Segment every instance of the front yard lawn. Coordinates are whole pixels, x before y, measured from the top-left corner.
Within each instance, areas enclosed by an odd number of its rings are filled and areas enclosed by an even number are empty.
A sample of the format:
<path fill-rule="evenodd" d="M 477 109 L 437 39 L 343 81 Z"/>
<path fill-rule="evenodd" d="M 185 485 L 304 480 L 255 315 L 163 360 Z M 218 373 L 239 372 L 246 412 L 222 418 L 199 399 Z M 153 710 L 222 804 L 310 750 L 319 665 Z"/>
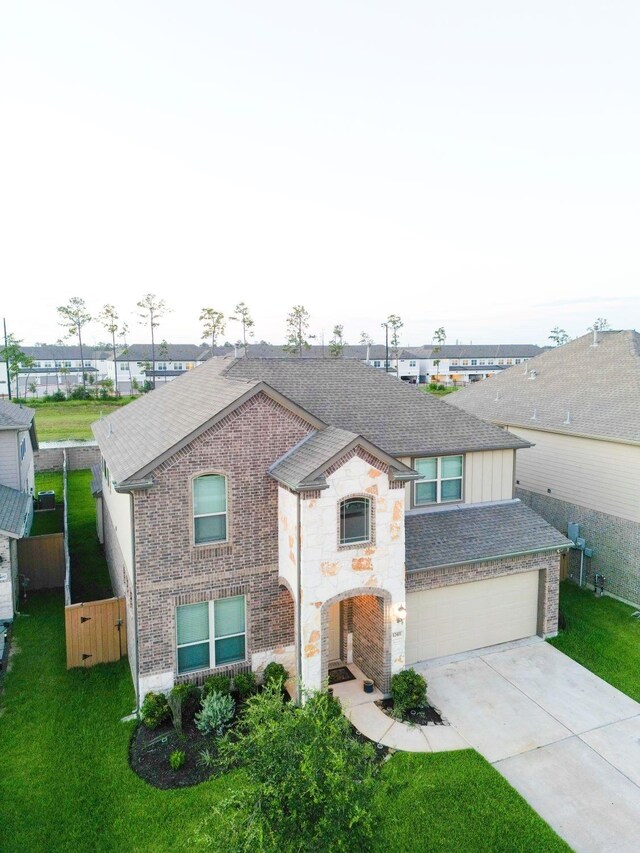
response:
<path fill-rule="evenodd" d="M 552 645 L 634 699 L 640 702 L 640 620 L 631 618 L 635 608 L 609 597 L 595 597 L 593 593 L 583 589 L 568 581 L 564 581 L 560 588 L 560 609 L 566 621 L 566 628 L 555 638 L 548 640 Z"/>
<path fill-rule="evenodd" d="M 155 851 L 195 848 L 191 836 L 215 803 L 243 787 L 243 773 L 236 771 L 191 788 L 162 791 L 148 785 L 132 772 L 127 761 L 128 742 L 135 723 L 120 723 L 120 718 L 132 711 L 134 700 L 127 660 L 83 670 L 65 670 L 63 601 L 60 593 L 30 594 L 15 625 L 12 665 L 0 697 L 0 742 L 3 756 L 0 765 L 0 849 L 5 853 L 52 851 Z M 472 750 L 434 755 L 395 754 L 383 767 L 373 808 L 379 819 L 374 851 L 405 853 L 409 850 L 460 851 L 569 850 L 565 845 L 490 765 Z"/>

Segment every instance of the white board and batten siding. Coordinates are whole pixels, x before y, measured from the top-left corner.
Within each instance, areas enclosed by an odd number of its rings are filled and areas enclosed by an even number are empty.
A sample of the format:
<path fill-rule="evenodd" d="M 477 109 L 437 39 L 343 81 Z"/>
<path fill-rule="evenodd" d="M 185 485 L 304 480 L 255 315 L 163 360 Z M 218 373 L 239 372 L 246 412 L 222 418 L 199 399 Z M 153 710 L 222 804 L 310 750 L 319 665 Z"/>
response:
<path fill-rule="evenodd" d="M 512 448 L 500 450 L 469 452 L 464 454 L 463 483 L 463 502 L 469 504 L 513 499 L 515 452 Z M 407 511 L 413 507 L 411 499 L 413 484 L 408 483 L 405 490 L 405 504 Z M 408 466 L 412 466 L 413 458 L 404 457 L 399 460 Z"/>
<path fill-rule="evenodd" d="M 640 522 L 640 446 L 618 443 L 509 426 L 510 431 L 535 444 L 535 447 L 518 452 L 516 477 L 521 488 L 631 521 Z"/>
<path fill-rule="evenodd" d="M 538 594 L 539 572 L 533 571 L 433 589 L 407 593 L 406 642 L 406 661 L 409 666 L 419 661 L 460 653 L 536 635 L 538 622 Z"/>

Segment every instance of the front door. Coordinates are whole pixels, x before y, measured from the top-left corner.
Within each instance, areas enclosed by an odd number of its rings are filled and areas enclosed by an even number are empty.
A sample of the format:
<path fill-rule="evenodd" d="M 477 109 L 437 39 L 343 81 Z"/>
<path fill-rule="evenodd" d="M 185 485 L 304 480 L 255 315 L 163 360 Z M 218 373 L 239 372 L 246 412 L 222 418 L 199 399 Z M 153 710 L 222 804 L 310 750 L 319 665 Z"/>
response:
<path fill-rule="evenodd" d="M 340 648 L 340 604 L 339 602 L 329 606 L 329 662 L 330 664 L 341 659 Z"/>

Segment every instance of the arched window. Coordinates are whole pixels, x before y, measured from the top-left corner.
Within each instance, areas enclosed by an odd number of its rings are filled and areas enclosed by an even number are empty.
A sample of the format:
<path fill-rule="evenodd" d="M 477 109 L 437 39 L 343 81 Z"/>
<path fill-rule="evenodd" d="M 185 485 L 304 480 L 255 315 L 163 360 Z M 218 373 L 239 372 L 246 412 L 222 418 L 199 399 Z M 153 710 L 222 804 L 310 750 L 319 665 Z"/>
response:
<path fill-rule="evenodd" d="M 357 497 L 344 499 L 340 504 L 340 545 L 346 545 L 370 542 L 370 527 L 371 503 L 369 498 Z"/>
<path fill-rule="evenodd" d="M 226 476 L 218 474 L 211 474 L 198 477 L 193 482 L 194 540 L 196 544 L 225 541 L 227 537 L 227 499 Z"/>

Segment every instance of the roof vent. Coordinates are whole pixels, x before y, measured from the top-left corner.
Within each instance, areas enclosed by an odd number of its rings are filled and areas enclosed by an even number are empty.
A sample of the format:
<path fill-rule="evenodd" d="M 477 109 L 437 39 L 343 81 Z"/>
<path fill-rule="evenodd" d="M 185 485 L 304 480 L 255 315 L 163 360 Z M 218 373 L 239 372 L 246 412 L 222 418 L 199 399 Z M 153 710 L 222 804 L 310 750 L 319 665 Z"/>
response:
<path fill-rule="evenodd" d="M 566 413 L 566 417 L 563 423 L 565 425 L 571 425 L 571 420 L 570 413 L 568 410 Z"/>
<path fill-rule="evenodd" d="M 596 347 L 599 345 L 597 332 L 598 330 L 594 328 L 593 331 L 593 341 L 591 345 L 592 347 Z"/>
<path fill-rule="evenodd" d="M 500 397 L 499 389 L 496 393 L 495 402 L 499 402 L 501 398 Z"/>
<path fill-rule="evenodd" d="M 111 421 L 109 421 L 108 424 L 108 429 L 107 434 L 109 438 L 113 433 L 113 429 Z"/>
<path fill-rule="evenodd" d="M 530 380 L 534 380 L 535 379 L 537 375 L 537 371 L 534 369 L 533 368 L 530 372 L 529 377 Z"/>
<path fill-rule="evenodd" d="M 532 421 L 536 421 L 537 419 L 537 408 L 534 408 L 533 414 L 531 418 Z"/>

